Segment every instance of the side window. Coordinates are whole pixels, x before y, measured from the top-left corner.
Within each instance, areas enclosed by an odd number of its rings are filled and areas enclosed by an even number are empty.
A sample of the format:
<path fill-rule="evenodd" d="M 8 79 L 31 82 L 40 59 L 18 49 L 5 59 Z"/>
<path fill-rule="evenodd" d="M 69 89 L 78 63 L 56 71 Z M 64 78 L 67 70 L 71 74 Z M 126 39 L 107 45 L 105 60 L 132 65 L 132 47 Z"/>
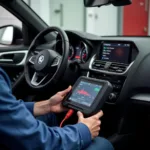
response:
<path fill-rule="evenodd" d="M 0 7 L 0 47 L 6 47 L 16 45 L 18 45 L 22 43 L 22 22 L 12 14 L 4 8 L 1 5 Z"/>

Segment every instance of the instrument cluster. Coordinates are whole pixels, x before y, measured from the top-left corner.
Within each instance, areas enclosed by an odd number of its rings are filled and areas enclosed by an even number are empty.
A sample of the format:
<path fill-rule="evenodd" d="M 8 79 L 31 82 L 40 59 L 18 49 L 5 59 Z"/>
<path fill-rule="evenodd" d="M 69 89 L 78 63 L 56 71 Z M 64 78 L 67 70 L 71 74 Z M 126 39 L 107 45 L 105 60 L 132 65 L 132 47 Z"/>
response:
<path fill-rule="evenodd" d="M 82 41 L 78 42 L 80 43 L 70 43 L 70 47 L 69 58 L 67 59 L 72 60 L 76 60 L 82 63 L 84 63 L 88 60 L 89 56 L 89 49 L 87 45 L 87 44 Z"/>

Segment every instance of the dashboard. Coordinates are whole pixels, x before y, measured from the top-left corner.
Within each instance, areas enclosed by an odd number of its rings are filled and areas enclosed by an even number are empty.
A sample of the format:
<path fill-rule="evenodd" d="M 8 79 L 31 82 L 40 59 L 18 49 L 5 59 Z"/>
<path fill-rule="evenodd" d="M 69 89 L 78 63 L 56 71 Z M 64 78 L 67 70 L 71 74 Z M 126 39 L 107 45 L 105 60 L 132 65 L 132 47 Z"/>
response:
<path fill-rule="evenodd" d="M 81 71 L 81 75 L 101 80 L 106 80 L 110 82 L 113 86 L 113 91 L 110 95 L 108 100 L 107 103 L 111 104 L 115 104 L 119 102 L 123 101 L 128 94 L 129 90 L 128 86 L 132 84 L 130 80 L 133 78 L 129 78 L 130 74 L 133 70 L 135 63 L 135 61 L 139 55 L 140 50 L 138 49 L 137 44 L 133 38 L 129 38 L 111 37 L 101 37 L 86 33 L 83 33 L 75 31 L 66 31 L 67 34 L 69 39 L 70 47 L 69 60 L 72 61 L 76 61 L 79 63 Z M 128 82 L 129 79 L 129 83 Z"/>
<path fill-rule="evenodd" d="M 150 93 L 149 95 L 150 87 L 150 79 L 149 81 L 150 73 L 149 69 L 150 67 L 150 37 L 102 37 L 87 33 L 75 31 L 70 31 L 70 30 L 66 32 L 69 39 L 70 49 L 69 56 L 68 60 L 77 62 L 80 69 L 80 75 L 101 80 L 106 80 L 110 82 L 113 86 L 113 92 L 111 93 L 107 103 L 111 104 L 115 104 L 119 103 L 121 104 L 127 100 L 133 99 L 139 102 L 149 100 L 150 103 Z M 57 40 L 57 46 L 56 50 L 60 53 L 60 49 L 62 49 L 61 45 Z"/>
<path fill-rule="evenodd" d="M 117 103 L 118 99 L 119 99 L 124 86 L 127 79 L 128 73 L 131 68 L 133 65 L 135 60 L 138 55 L 139 51 L 134 41 L 130 40 L 124 40 L 116 39 L 118 40 L 106 39 L 102 39 L 101 40 L 99 36 L 98 39 L 91 39 L 93 40 L 86 38 L 88 37 L 87 35 L 84 37 L 80 35 L 71 31 L 66 31 L 67 35 L 68 35 L 70 47 L 68 60 L 72 61 L 76 61 L 79 65 L 80 67 L 81 75 L 96 79 L 109 81 L 113 86 L 113 91 L 110 95 L 108 100 L 107 103 L 113 104 Z M 57 38 L 59 42 L 57 42 L 57 50 L 61 49 L 61 42 L 59 38 Z"/>
<path fill-rule="evenodd" d="M 109 131 L 110 125 L 115 128 L 119 126 L 119 134 L 123 133 L 123 134 L 127 133 L 128 129 L 130 125 L 135 129 L 132 125 L 132 121 L 139 118 L 137 117 L 133 118 L 132 110 L 136 116 L 139 108 L 140 115 L 144 111 L 144 117 L 148 115 L 150 103 L 150 70 L 149 72 L 150 66 L 150 37 L 101 37 L 86 33 L 74 31 L 66 31 L 70 42 L 73 46 L 72 38 L 76 44 L 76 41 L 83 41 L 89 47 L 89 51 L 88 58 L 84 63 L 79 63 L 81 76 L 85 76 L 96 79 L 109 81 L 113 85 L 113 90 L 109 97 L 109 98 L 106 102 L 106 108 L 105 115 L 111 116 L 106 119 L 107 124 L 105 124 L 107 132 L 115 133 L 118 129 L 114 131 L 111 130 Z M 118 116 L 122 117 L 120 125 L 114 118 Z M 125 116 L 123 119 L 123 115 L 127 115 L 127 112 L 130 117 L 129 120 L 133 120 L 129 123 Z M 107 119 L 111 120 L 109 126 Z"/>

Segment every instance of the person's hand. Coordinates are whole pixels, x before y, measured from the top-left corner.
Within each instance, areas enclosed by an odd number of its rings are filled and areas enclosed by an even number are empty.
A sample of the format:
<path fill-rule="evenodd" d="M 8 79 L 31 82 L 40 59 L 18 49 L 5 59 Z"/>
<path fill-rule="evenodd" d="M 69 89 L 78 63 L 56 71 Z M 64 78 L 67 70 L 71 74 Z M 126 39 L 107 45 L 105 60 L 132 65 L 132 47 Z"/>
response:
<path fill-rule="evenodd" d="M 80 112 L 77 113 L 78 117 L 78 123 L 82 123 L 86 125 L 89 129 L 93 140 L 95 138 L 99 135 L 101 122 L 99 119 L 103 116 L 103 112 L 101 111 L 99 112 L 95 115 L 88 118 L 84 118 L 83 114 Z"/>
<path fill-rule="evenodd" d="M 62 102 L 65 96 L 71 91 L 72 87 L 70 85 L 66 90 L 59 92 L 55 95 L 49 99 L 49 106 L 50 112 L 56 113 L 60 113 L 68 110 L 62 106 Z"/>
<path fill-rule="evenodd" d="M 52 112 L 55 113 L 60 113 L 66 111 L 67 109 L 62 106 L 62 102 L 65 96 L 71 91 L 72 87 L 70 85 L 66 90 L 59 92 L 53 96 L 48 100 L 43 101 L 35 103 L 34 106 L 34 116 L 38 116 L 45 115 Z"/>

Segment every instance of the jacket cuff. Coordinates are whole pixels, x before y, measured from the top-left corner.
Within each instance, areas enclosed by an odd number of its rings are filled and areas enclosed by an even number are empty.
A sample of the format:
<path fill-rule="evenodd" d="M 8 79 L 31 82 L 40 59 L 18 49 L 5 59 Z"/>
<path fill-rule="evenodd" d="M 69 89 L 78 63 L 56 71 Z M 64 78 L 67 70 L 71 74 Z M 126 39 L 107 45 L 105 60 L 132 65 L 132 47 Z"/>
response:
<path fill-rule="evenodd" d="M 34 104 L 34 102 L 25 102 L 25 105 L 28 110 L 33 114 Z"/>
<path fill-rule="evenodd" d="M 91 134 L 87 126 L 82 123 L 78 123 L 80 124 L 77 124 L 77 127 L 79 131 L 81 139 L 81 145 L 82 149 L 85 149 L 86 148 L 91 144 L 92 140 Z"/>

